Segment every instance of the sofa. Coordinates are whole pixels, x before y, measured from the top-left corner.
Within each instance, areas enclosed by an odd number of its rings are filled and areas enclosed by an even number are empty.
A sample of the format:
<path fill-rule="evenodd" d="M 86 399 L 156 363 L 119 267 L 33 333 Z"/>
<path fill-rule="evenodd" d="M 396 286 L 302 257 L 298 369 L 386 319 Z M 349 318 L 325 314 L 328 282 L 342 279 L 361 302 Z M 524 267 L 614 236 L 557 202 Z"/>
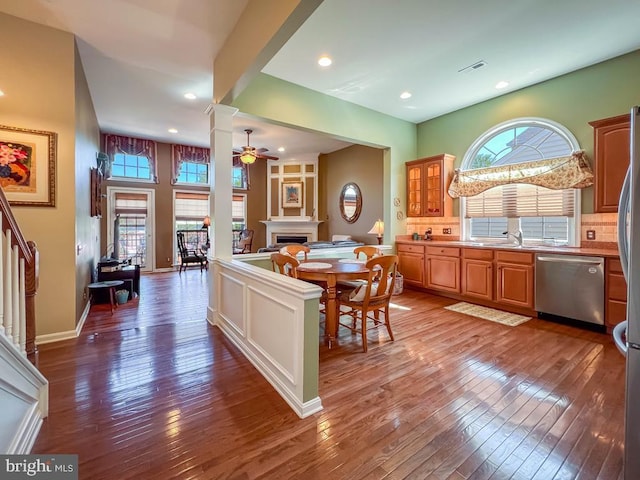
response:
<path fill-rule="evenodd" d="M 330 248 L 355 247 L 364 245 L 364 243 L 351 240 L 336 240 L 334 241 L 320 241 L 304 242 L 303 245 L 308 246 L 312 250 Z M 285 246 L 294 244 L 296 243 L 275 243 L 277 244 L 272 244 L 266 247 L 259 248 L 257 253 L 273 252 L 277 252 Z"/>

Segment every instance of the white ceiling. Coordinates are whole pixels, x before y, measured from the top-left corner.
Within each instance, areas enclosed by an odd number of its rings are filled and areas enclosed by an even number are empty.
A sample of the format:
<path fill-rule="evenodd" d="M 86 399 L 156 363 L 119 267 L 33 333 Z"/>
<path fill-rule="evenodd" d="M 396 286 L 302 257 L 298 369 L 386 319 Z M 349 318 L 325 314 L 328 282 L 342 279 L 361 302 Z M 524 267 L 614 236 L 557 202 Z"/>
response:
<path fill-rule="evenodd" d="M 308 20 L 263 70 L 270 75 L 413 122 L 419 122 L 640 48 L 640 35 L 636 24 L 640 14 L 640 0 L 393 0 L 325 0 Z M 76 34 L 79 48 L 100 126 L 104 132 L 121 133 L 173 143 L 208 146 L 209 121 L 204 111 L 212 99 L 212 61 L 246 5 L 245 0 L 0 0 L 0 11 Z M 246 144 L 245 128 L 252 128 L 251 144 L 283 157 L 306 153 L 327 153 L 348 145 L 341 141 L 265 123 L 238 115 L 234 122 L 234 147 Z M 317 66 L 316 58 L 324 52 L 333 56 L 334 64 L 326 70 Z M 465 74 L 457 71 L 482 59 L 487 66 Z M 508 89 L 498 91 L 493 86 L 500 80 L 510 81 Z M 182 96 L 187 90 L 198 94 L 198 100 L 187 100 Z M 402 102 L 398 95 L 408 89 L 414 96 Z M 287 154 L 276 153 L 281 145 L 287 148 Z M 178 129 L 178 134 L 167 133 L 170 127 Z"/>

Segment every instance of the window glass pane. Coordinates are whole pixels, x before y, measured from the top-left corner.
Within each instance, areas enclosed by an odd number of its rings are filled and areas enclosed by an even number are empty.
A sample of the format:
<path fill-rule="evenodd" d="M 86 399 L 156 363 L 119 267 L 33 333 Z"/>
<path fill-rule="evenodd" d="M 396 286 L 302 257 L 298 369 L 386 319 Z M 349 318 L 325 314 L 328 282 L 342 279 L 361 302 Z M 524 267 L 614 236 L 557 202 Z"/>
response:
<path fill-rule="evenodd" d="M 120 214 L 119 219 L 119 260 L 123 261 L 131 259 L 132 263 L 140 265 L 144 268 L 146 259 L 146 215 L 126 214 Z"/>
<path fill-rule="evenodd" d="M 139 156 L 124 154 L 115 154 L 111 169 L 112 177 L 119 177 L 143 179 L 147 180 L 151 178 L 148 158 L 144 156 Z"/>
<path fill-rule="evenodd" d="M 472 218 L 470 221 L 470 234 L 472 238 L 504 238 L 503 232 L 507 230 L 508 220 L 506 217 L 491 217 L 487 218 Z"/>
<path fill-rule="evenodd" d="M 182 162 L 177 181 L 181 183 L 204 184 L 208 184 L 208 165 L 190 162 Z"/>
<path fill-rule="evenodd" d="M 232 184 L 233 188 L 247 190 L 248 188 L 248 172 L 246 166 L 232 167 Z"/>
<path fill-rule="evenodd" d="M 555 243 L 565 243 L 568 241 L 569 217 L 521 217 L 520 223 L 524 238 L 542 241 L 551 240 Z"/>
<path fill-rule="evenodd" d="M 567 139 L 557 131 L 549 127 L 532 123 L 513 126 L 506 126 L 485 140 L 477 149 L 474 155 L 467 159 L 467 163 L 461 168 L 465 170 L 502 165 L 510 165 L 544 159 L 570 155 L 573 149 Z"/>

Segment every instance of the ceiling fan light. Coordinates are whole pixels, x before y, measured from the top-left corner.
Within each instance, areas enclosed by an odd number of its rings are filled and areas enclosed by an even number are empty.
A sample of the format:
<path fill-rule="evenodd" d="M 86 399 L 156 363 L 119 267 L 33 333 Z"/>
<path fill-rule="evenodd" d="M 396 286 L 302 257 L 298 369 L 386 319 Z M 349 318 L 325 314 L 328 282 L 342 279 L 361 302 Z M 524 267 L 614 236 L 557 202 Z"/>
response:
<path fill-rule="evenodd" d="M 240 159 L 242 163 L 247 164 L 252 164 L 254 163 L 256 159 L 256 155 L 254 153 L 250 152 L 244 152 L 240 155 Z"/>

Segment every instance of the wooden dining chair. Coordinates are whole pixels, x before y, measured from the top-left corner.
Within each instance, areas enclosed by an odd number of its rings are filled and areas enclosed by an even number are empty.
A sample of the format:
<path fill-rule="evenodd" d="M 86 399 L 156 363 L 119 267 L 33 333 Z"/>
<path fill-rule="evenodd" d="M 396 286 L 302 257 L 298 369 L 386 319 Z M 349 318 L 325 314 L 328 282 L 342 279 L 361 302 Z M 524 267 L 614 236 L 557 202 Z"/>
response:
<path fill-rule="evenodd" d="M 275 252 L 270 255 L 272 266 L 272 270 L 281 274 L 287 275 L 293 278 L 297 278 L 297 268 L 299 264 L 298 260 L 294 257 L 281 253 Z"/>
<path fill-rule="evenodd" d="M 382 255 L 382 251 L 378 247 L 374 246 L 359 246 L 353 249 L 356 259 L 360 259 L 361 253 L 365 260 L 369 260 L 374 257 Z M 353 290 L 359 287 L 366 282 L 363 280 L 346 280 L 338 282 L 338 288 L 343 291 L 348 290 Z"/>
<path fill-rule="evenodd" d="M 379 256 L 383 254 L 378 247 L 374 246 L 359 246 L 354 249 L 354 253 L 357 259 L 359 259 L 361 254 L 366 258 L 364 259 L 369 260 L 375 256 Z"/>
<path fill-rule="evenodd" d="M 367 353 L 367 331 L 374 328 L 385 325 L 392 342 L 394 338 L 391 328 L 389 313 L 389 304 L 394 289 L 398 260 L 397 255 L 381 255 L 367 261 L 366 266 L 369 271 L 367 282 L 355 290 L 348 292 L 343 292 L 339 297 L 340 306 L 347 308 L 339 311 L 339 324 L 362 336 L 363 351 Z M 343 323 L 340 319 L 344 316 L 351 316 L 351 324 Z"/>
<path fill-rule="evenodd" d="M 307 256 L 311 249 L 307 246 L 300 244 L 293 244 L 291 245 L 285 245 L 280 249 L 280 253 L 286 255 L 291 256 L 297 260 L 303 261 L 307 261 Z M 323 293 L 319 301 L 320 305 L 320 313 L 325 313 L 326 293 L 326 282 L 320 281 L 310 281 L 308 282 L 313 283 L 323 288 Z"/>
<path fill-rule="evenodd" d="M 280 249 L 280 253 L 284 254 L 289 255 L 297 259 L 299 258 L 299 254 L 301 254 L 302 261 L 307 261 L 307 256 L 310 251 L 310 247 L 300 244 L 294 244 L 290 245 L 285 245 Z"/>

